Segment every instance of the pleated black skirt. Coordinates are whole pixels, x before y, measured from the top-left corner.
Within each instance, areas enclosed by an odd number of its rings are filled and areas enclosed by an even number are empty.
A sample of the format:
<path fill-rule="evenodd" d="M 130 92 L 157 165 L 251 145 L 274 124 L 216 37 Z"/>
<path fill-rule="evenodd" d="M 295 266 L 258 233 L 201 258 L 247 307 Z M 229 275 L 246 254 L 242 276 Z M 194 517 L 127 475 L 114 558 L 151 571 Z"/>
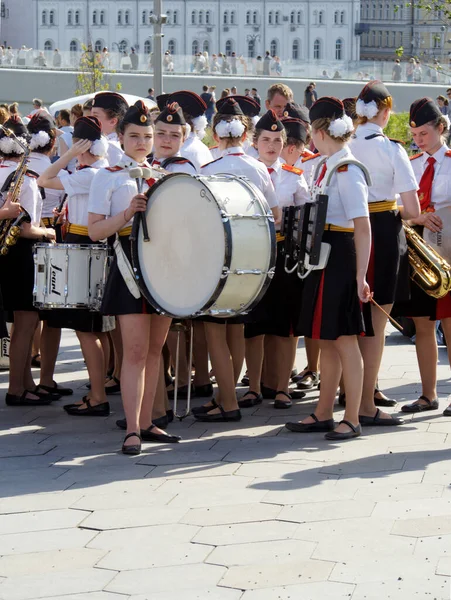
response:
<path fill-rule="evenodd" d="M 311 272 L 304 281 L 304 286 L 299 321 L 293 334 L 306 336 L 313 339 L 334 340 L 346 335 L 373 335 L 370 305 L 360 303 L 357 292 L 356 273 L 356 254 L 353 233 L 325 231 L 323 235 L 323 242 L 331 244 L 331 251 L 327 265 L 324 270 Z"/>
<path fill-rule="evenodd" d="M 0 257 L 0 286 L 4 310 L 9 311 L 37 311 L 33 304 L 34 270 L 33 245 L 36 240 L 23 238 L 19 238 L 16 244 L 10 247 L 8 254 Z"/>

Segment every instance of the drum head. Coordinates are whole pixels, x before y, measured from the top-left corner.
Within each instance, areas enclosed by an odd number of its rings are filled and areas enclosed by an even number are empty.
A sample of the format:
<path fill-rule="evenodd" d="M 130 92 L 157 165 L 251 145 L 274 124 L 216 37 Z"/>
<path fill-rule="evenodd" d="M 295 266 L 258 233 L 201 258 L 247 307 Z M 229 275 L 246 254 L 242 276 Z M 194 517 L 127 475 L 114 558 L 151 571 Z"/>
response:
<path fill-rule="evenodd" d="M 147 223 L 150 241 L 144 242 L 141 226 L 133 251 L 133 261 L 141 280 L 141 289 L 148 300 L 154 307 L 172 316 L 185 317 L 195 314 L 211 305 L 222 288 L 221 277 L 226 251 L 225 225 L 222 221 L 219 207 L 212 194 L 205 184 L 190 175 L 180 173 L 170 175 L 159 182 L 152 188 L 145 215 Z"/>

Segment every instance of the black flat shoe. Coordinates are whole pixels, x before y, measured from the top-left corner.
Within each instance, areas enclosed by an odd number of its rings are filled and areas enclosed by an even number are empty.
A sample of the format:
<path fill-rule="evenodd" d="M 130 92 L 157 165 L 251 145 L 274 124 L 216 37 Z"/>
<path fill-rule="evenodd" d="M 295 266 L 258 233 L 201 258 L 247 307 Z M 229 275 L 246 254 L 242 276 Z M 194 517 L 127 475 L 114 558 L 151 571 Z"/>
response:
<path fill-rule="evenodd" d="M 447 407 L 443 412 L 443 416 L 450 417 L 451 417 L 451 405 Z"/>
<path fill-rule="evenodd" d="M 242 416 L 240 410 L 225 411 L 219 404 L 218 406 L 220 412 L 215 414 L 208 413 L 206 414 L 194 414 L 196 420 L 203 422 L 236 422 L 241 420 Z"/>
<path fill-rule="evenodd" d="M 116 421 L 116 425 L 119 429 L 126 430 L 127 428 L 127 423 L 125 418 L 117 420 Z"/>
<path fill-rule="evenodd" d="M 387 398 L 377 398 L 376 395 L 378 393 L 382 393 L 377 386 L 374 391 L 374 402 L 376 406 L 387 407 L 394 407 L 398 404 L 396 400 Z"/>
<path fill-rule="evenodd" d="M 249 386 L 249 378 L 247 374 L 245 374 L 241 380 L 241 384 L 244 386 Z"/>
<path fill-rule="evenodd" d="M 325 438 L 329 440 L 333 440 L 340 441 L 351 439 L 360 436 L 362 432 L 360 424 L 356 426 L 346 420 L 342 420 L 339 424 L 343 424 L 347 425 L 351 430 L 346 432 L 331 431 L 325 434 Z"/>
<path fill-rule="evenodd" d="M 31 366 L 36 368 L 40 368 L 41 367 L 41 363 L 40 358 L 41 360 L 41 355 L 39 354 L 35 354 L 37 355 L 32 356 L 31 361 Z"/>
<path fill-rule="evenodd" d="M 67 414 L 74 416 L 92 416 L 105 417 L 110 415 L 110 406 L 108 402 L 105 402 L 98 405 L 91 405 L 90 401 L 91 400 L 87 399 L 83 402 L 86 404 L 86 408 L 79 408 L 79 405 L 69 406 L 66 410 Z"/>
<path fill-rule="evenodd" d="M 178 387 L 178 390 L 177 399 L 182 399 L 180 400 L 186 399 L 188 398 L 188 394 L 189 386 L 188 385 L 184 386 Z M 168 394 L 168 399 L 173 400 L 174 398 L 175 390 L 170 390 L 166 393 Z"/>
<path fill-rule="evenodd" d="M 141 452 L 141 436 L 137 433 L 130 433 L 125 436 L 123 445 L 122 446 L 122 453 L 126 455 L 139 455 Z M 135 437 L 139 439 L 139 444 L 129 445 L 125 445 L 125 442 L 132 437 Z"/>
<path fill-rule="evenodd" d="M 39 385 L 33 390 L 33 392 L 32 393 L 40 397 L 46 399 L 51 397 L 52 401 L 56 401 L 61 399 L 61 395 L 57 392 L 52 391 L 48 391 L 45 386 Z"/>
<path fill-rule="evenodd" d="M 288 409 L 292 407 L 292 396 L 283 391 L 277 391 L 275 396 L 280 395 L 286 396 L 285 397 L 289 400 L 287 401 L 275 398 L 274 404 L 274 408 L 277 409 Z"/>
<path fill-rule="evenodd" d="M 315 414 L 309 415 L 314 419 L 314 423 L 289 422 L 284 426 L 291 431 L 299 433 L 322 432 L 328 432 L 333 430 L 335 426 L 335 423 L 333 419 L 323 420 L 325 421 L 319 421 Z"/>
<path fill-rule="evenodd" d="M 289 393 L 290 395 L 293 400 L 299 400 L 305 398 L 306 394 L 307 393 L 296 389 L 292 390 L 290 388 Z"/>
<path fill-rule="evenodd" d="M 35 394 L 27 390 L 25 390 L 21 396 L 18 396 L 7 393 L 5 397 L 5 402 L 7 406 L 46 406 L 52 403 L 54 397 L 48 394 L 47 397 L 43 397 L 39 396 L 39 399 L 35 400 L 27 398 L 27 394 Z"/>
<path fill-rule="evenodd" d="M 251 397 L 245 398 L 238 401 L 238 406 L 241 408 L 248 408 L 261 404 L 263 401 L 263 397 L 261 393 L 260 394 L 256 392 L 252 391 L 248 391 L 245 395 L 246 396 L 253 396 Z"/>
<path fill-rule="evenodd" d="M 307 390 L 312 389 L 318 385 L 319 381 L 319 376 L 317 372 L 311 371 L 307 371 L 301 376 L 296 378 L 296 384 L 299 389 L 303 390 Z"/>
<path fill-rule="evenodd" d="M 115 385 L 111 386 L 105 386 L 105 394 L 107 395 L 111 395 L 116 393 L 120 393 L 121 390 L 120 385 L 120 380 L 113 376 L 111 379 L 115 382 Z"/>
<path fill-rule="evenodd" d="M 432 400 L 432 401 L 423 395 L 418 398 L 418 400 L 410 404 L 402 406 L 401 411 L 405 413 L 415 413 L 436 410 L 440 407 L 437 399 Z M 425 404 L 418 402 L 421 400 L 427 403 Z"/>
<path fill-rule="evenodd" d="M 170 409 L 166 411 L 166 415 L 168 419 L 168 422 L 171 423 L 174 421 L 174 411 L 171 409 Z"/>
<path fill-rule="evenodd" d="M 64 405 L 63 404 L 63 409 L 67 412 L 69 408 L 82 406 L 83 403 L 86 403 L 88 396 L 86 395 L 82 397 L 82 401 L 79 403 L 71 403 Z M 127 427 L 123 428 L 126 429 L 126 428 Z"/>
<path fill-rule="evenodd" d="M 264 385 L 261 385 L 261 392 L 263 396 L 264 399 L 267 399 L 274 400 L 276 396 L 277 391 Z"/>
<path fill-rule="evenodd" d="M 168 428 L 169 422 L 167 415 L 165 415 L 158 418 L 152 419 L 152 424 L 157 427 L 164 430 Z"/>
<path fill-rule="evenodd" d="M 198 407 L 194 407 L 191 409 L 191 413 L 195 416 L 199 414 L 206 414 L 215 408 L 219 407 L 218 406 L 215 400 L 213 398 L 211 401 L 211 406 L 207 406 L 203 405 Z"/>
<path fill-rule="evenodd" d="M 211 397 L 213 394 L 213 386 L 210 382 L 210 384 L 206 384 L 201 386 L 193 386 L 193 397 L 198 397 L 202 398 Z"/>
<path fill-rule="evenodd" d="M 170 443 L 179 443 L 183 439 L 179 436 L 165 434 L 153 433 L 152 431 L 156 426 L 152 424 L 148 429 L 141 429 L 141 439 L 147 442 Z"/>
<path fill-rule="evenodd" d="M 381 411 L 378 408 L 374 417 L 363 416 L 359 415 L 359 423 L 363 426 L 396 426 L 404 424 L 404 420 L 401 418 L 395 416 L 391 416 L 391 418 L 387 419 L 379 417 Z"/>
<path fill-rule="evenodd" d="M 49 393 L 61 396 L 68 396 L 73 395 L 73 390 L 69 388 L 65 388 L 60 386 L 54 381 L 53 382 L 53 386 L 45 386 L 41 384 L 38 387 Z"/>

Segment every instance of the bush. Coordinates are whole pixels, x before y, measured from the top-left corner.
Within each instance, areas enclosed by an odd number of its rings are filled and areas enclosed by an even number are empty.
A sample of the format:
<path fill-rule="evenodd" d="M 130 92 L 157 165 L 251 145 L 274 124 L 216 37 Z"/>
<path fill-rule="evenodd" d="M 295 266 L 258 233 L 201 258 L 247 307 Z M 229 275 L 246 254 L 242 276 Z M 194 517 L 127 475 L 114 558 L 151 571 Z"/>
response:
<path fill-rule="evenodd" d="M 405 143 L 405 147 L 408 153 L 413 153 L 414 150 L 410 148 L 412 141 L 409 124 L 409 113 L 405 112 L 400 113 L 393 113 L 391 116 L 388 124 L 384 131 L 388 137 L 399 140 Z"/>

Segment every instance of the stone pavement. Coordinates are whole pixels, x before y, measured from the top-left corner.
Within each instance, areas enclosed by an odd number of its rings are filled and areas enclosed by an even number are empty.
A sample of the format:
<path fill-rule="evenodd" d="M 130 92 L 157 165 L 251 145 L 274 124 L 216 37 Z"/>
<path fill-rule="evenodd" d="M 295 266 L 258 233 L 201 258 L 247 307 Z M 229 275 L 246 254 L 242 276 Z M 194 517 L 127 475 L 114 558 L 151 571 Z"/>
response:
<path fill-rule="evenodd" d="M 312 413 L 317 391 L 281 414 L 266 401 L 260 408 L 248 409 L 240 424 L 206 426 L 190 418 L 171 426 L 170 431 L 183 435 L 184 441 L 177 446 L 145 444 L 142 456 L 128 458 L 118 453 L 124 434 L 115 428 L 115 420 L 122 415 L 119 395 L 112 399 L 113 413 L 109 418 L 69 418 L 56 402 L 48 408 L 0 408 L 0 600 L 177 600 L 451 600 L 451 419 L 441 416 L 451 389 L 445 348 L 440 349 L 440 410 L 409 418 L 404 427 L 393 430 L 366 429 L 362 438 L 341 444 L 324 441 L 322 434 L 296 435 L 283 429 L 284 422 Z M 379 384 L 386 393 L 402 402 L 416 398 L 420 392 L 414 345 L 391 329 Z M 74 334 L 65 331 L 56 379 L 76 387 L 76 399 L 85 393 L 86 373 Z M 6 389 L 7 373 L 0 373 L 0 388 Z M 304 365 L 304 351 L 298 350 L 298 368 Z"/>

